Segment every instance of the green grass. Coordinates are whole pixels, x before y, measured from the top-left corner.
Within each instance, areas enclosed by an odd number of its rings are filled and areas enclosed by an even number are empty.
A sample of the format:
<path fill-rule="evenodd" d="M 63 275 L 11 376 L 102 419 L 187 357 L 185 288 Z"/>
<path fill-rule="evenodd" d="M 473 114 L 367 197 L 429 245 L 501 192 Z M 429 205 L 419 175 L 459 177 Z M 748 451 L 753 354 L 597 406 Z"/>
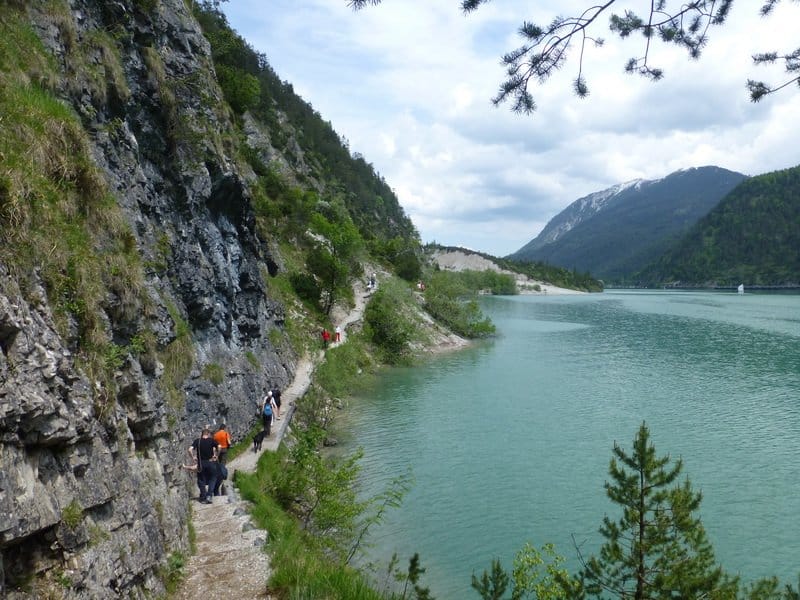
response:
<path fill-rule="evenodd" d="M 166 563 L 162 568 L 160 573 L 168 594 L 174 594 L 179 588 L 181 583 L 185 577 L 186 558 L 183 553 L 175 551 L 168 556 Z"/>
<path fill-rule="evenodd" d="M 260 368 L 260 363 L 256 355 L 251 351 L 245 351 L 245 357 L 249 364 L 256 370 Z"/>
<path fill-rule="evenodd" d="M 201 375 L 215 385 L 219 385 L 222 384 L 225 378 L 225 372 L 223 367 L 216 363 L 209 363 L 204 366 Z"/>
<path fill-rule="evenodd" d="M 95 403 L 99 413 L 104 415 L 115 394 L 115 371 L 120 363 L 120 353 L 113 343 L 104 314 L 109 297 L 116 296 L 115 322 L 132 321 L 148 310 L 143 274 L 134 237 L 91 154 L 89 140 L 76 114 L 52 94 L 58 78 L 49 54 L 44 50 L 23 15 L 9 7 L 0 21 L 0 197 L 0 261 L 10 267 L 10 274 L 31 303 L 43 302 L 38 296 L 43 285 L 59 334 L 77 347 L 76 359 L 94 382 Z M 57 20 L 64 17 L 64 3 L 54 3 L 52 9 Z"/>
<path fill-rule="evenodd" d="M 78 502 L 73 499 L 62 511 L 61 519 L 70 529 L 74 529 L 83 521 L 83 510 Z"/>
<path fill-rule="evenodd" d="M 265 453 L 259 462 L 256 474 L 238 474 L 236 482 L 243 497 L 253 503 L 252 515 L 258 526 L 270 531 L 270 548 L 273 573 L 269 582 L 270 591 L 285 600 L 309 600 L 323 598 L 346 598 L 350 600 L 381 600 L 387 597 L 372 588 L 368 579 L 354 568 L 330 563 L 325 557 L 317 541 L 301 529 L 296 520 L 285 512 L 270 496 L 264 493 L 265 482 L 270 480 L 276 470 L 280 468 L 280 455 L 276 453 Z"/>
<path fill-rule="evenodd" d="M 167 310 L 173 320 L 175 327 L 175 338 L 160 353 L 160 358 L 164 366 L 164 372 L 160 382 L 162 390 L 167 396 L 170 406 L 176 409 L 182 408 L 184 401 L 181 389 L 182 383 L 191 372 L 194 362 L 194 348 L 189 325 L 182 317 L 175 304 L 167 299 L 164 299 Z"/>
<path fill-rule="evenodd" d="M 377 366 L 374 360 L 370 355 L 363 340 L 359 335 L 352 334 L 347 337 L 347 342 L 326 351 L 324 361 L 317 366 L 314 375 L 314 383 L 325 390 L 330 396 L 342 398 L 352 395 L 359 387 L 363 386 L 369 374 L 374 372 Z"/>

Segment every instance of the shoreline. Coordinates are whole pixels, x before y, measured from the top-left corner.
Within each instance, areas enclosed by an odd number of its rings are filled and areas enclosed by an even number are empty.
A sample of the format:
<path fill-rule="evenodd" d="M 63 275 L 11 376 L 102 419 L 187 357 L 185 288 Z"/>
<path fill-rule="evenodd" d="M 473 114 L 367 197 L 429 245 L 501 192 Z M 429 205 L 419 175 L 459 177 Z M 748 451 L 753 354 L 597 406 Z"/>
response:
<path fill-rule="evenodd" d="M 562 295 L 585 294 L 589 292 L 558 287 L 542 281 L 532 279 L 525 275 L 501 268 L 496 263 L 477 254 L 472 254 L 462 250 L 436 250 L 430 259 L 443 270 L 457 272 L 465 270 L 484 271 L 488 270 L 514 277 L 518 291 L 520 295 Z M 539 291 L 533 288 L 538 285 Z"/>

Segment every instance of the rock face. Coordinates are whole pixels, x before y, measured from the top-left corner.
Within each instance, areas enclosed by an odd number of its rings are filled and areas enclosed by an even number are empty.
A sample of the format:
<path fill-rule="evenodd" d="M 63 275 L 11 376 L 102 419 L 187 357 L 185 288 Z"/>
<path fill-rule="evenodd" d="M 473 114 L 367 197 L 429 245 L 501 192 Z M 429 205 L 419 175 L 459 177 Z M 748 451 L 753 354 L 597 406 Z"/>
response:
<path fill-rule="evenodd" d="M 0 598 L 142 598 L 162 595 L 165 564 L 171 553 L 188 551 L 188 502 L 197 493 L 191 478 L 181 467 L 188 447 L 204 425 L 225 422 L 235 438 L 253 425 L 255 403 L 268 386 L 284 387 L 291 379 L 297 361 L 285 338 L 283 306 L 269 298 L 269 277 L 278 271 L 278 262 L 257 232 L 246 179 L 231 160 L 230 117 L 215 82 L 208 45 L 184 0 L 55 0 L 20 4 L 45 47 L 52 53 L 63 76 L 56 93 L 74 109 L 87 132 L 90 149 L 127 221 L 143 260 L 147 303 L 126 310 L 124 292 L 110 293 L 102 319 L 114 340 L 130 340 L 139 331 L 151 332 L 154 352 L 125 352 L 108 383 L 93 377 L 76 352 L 74 340 L 61 334 L 37 273 L 29 274 L 34 283 L 22 290 L 6 265 L 0 263 Z M 94 79 L 71 63 L 74 45 L 102 31 L 112 32 L 116 50 L 90 45 L 82 57 L 89 66 L 106 69 Z M 186 373 L 169 375 L 176 348 Z"/>

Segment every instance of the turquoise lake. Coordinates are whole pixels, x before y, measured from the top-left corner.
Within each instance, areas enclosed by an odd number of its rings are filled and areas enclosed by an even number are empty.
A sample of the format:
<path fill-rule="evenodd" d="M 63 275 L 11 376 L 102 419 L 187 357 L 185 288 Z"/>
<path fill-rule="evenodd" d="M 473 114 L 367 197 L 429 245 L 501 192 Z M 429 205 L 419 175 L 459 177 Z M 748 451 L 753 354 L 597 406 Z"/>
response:
<path fill-rule="evenodd" d="M 426 573 L 423 580 L 438 600 L 479 598 L 469 585 L 472 572 L 480 574 L 496 556 L 510 569 L 514 554 L 528 540 L 537 547 L 552 541 L 572 572 L 578 569 L 576 542 L 587 557 L 603 542 L 598 530 L 605 513 L 616 520 L 620 512 L 607 499 L 603 488 L 614 441 L 629 449 L 640 423 L 646 420 L 658 453 L 684 458 L 684 473 L 703 494 L 700 513 L 722 567 L 748 581 L 771 574 L 796 584 L 800 566 L 800 294 L 614 291 L 590 295 L 496 297 L 482 300 L 482 309 L 497 325 L 499 336 L 465 350 L 428 359 L 421 367 L 389 370 L 369 392 L 350 401 L 341 421 L 343 449 L 364 447 L 363 476 L 365 493 L 376 493 L 410 466 L 416 482 L 402 504 L 372 535 L 371 559 L 385 561 L 396 551 L 405 567 L 409 555 L 419 551 Z"/>

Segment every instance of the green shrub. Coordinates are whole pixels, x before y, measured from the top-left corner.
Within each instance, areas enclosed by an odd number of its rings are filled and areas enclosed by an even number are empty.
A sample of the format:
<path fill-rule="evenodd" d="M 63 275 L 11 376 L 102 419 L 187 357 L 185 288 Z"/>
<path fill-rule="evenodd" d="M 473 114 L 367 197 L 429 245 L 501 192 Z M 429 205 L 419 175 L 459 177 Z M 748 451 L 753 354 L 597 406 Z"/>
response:
<path fill-rule="evenodd" d="M 171 594 L 177 591 L 185 575 L 186 558 L 182 553 L 177 551 L 172 553 L 168 556 L 166 564 L 161 571 L 162 578 L 167 592 Z"/>
<path fill-rule="evenodd" d="M 357 336 L 349 334 L 346 344 L 342 344 L 330 349 L 326 353 L 325 361 L 316 368 L 314 378 L 315 384 L 324 390 L 329 396 L 342 398 L 351 395 L 364 377 L 364 373 L 369 371 L 374 367 L 370 355 L 366 352 L 363 341 Z"/>
<path fill-rule="evenodd" d="M 397 303 L 390 286 L 382 286 L 372 296 L 365 310 L 365 334 L 369 340 L 379 348 L 384 361 L 390 364 L 396 364 L 405 362 L 409 359 L 410 353 L 409 343 L 412 337 L 412 328 L 402 311 L 397 310 Z"/>
<path fill-rule="evenodd" d="M 413 282 L 421 279 L 422 269 L 422 265 L 420 260 L 416 254 L 410 251 L 406 251 L 394 258 L 393 263 L 395 267 L 396 274 L 404 280 Z"/>
<path fill-rule="evenodd" d="M 70 529 L 75 529 L 81 522 L 83 518 L 83 510 L 78 502 L 73 499 L 62 511 L 61 519 Z"/>
<path fill-rule="evenodd" d="M 290 275 L 291 284 L 297 296 L 317 307 L 319 306 L 321 297 L 321 290 L 315 278 L 311 274 L 300 272 L 295 272 Z"/>
<path fill-rule="evenodd" d="M 220 86 L 227 101 L 236 113 L 241 114 L 258 105 L 260 98 L 260 83 L 256 77 L 239 68 L 217 63 L 216 68 L 217 75 Z"/>
<path fill-rule="evenodd" d="M 491 321 L 483 315 L 476 301 L 468 298 L 479 284 L 490 280 L 483 276 L 479 277 L 475 275 L 440 271 L 431 275 L 424 293 L 425 308 L 432 316 L 443 323 L 453 331 L 465 337 L 474 338 L 486 337 L 495 333 L 495 328 Z"/>
<path fill-rule="evenodd" d="M 334 464 L 320 455 L 316 446 L 319 441 L 318 431 L 301 436 L 290 454 L 283 445 L 276 453 L 264 453 L 258 463 L 257 472 L 250 474 L 237 472 L 236 483 L 243 498 L 253 503 L 252 515 L 257 525 L 270 531 L 270 550 L 273 568 L 269 583 L 270 589 L 277 597 L 290 599 L 343 598 L 350 600 L 397 600 L 423 597 L 376 590 L 368 574 L 351 566 L 350 561 L 357 552 L 361 537 L 371 525 L 381 522 L 387 511 L 397 506 L 410 487 L 409 475 L 397 477 L 383 493 L 359 503 L 347 488 L 355 482 L 358 473 L 357 454 Z M 408 576 L 392 568 L 392 580 L 404 581 Z M 302 524 L 310 508 L 320 513 L 312 515 L 307 527 Z M 320 500 L 320 504 L 304 502 L 302 498 Z M 279 497 L 292 512 L 286 511 L 278 501 Z M 346 532 L 355 533 L 355 538 L 344 536 Z"/>

